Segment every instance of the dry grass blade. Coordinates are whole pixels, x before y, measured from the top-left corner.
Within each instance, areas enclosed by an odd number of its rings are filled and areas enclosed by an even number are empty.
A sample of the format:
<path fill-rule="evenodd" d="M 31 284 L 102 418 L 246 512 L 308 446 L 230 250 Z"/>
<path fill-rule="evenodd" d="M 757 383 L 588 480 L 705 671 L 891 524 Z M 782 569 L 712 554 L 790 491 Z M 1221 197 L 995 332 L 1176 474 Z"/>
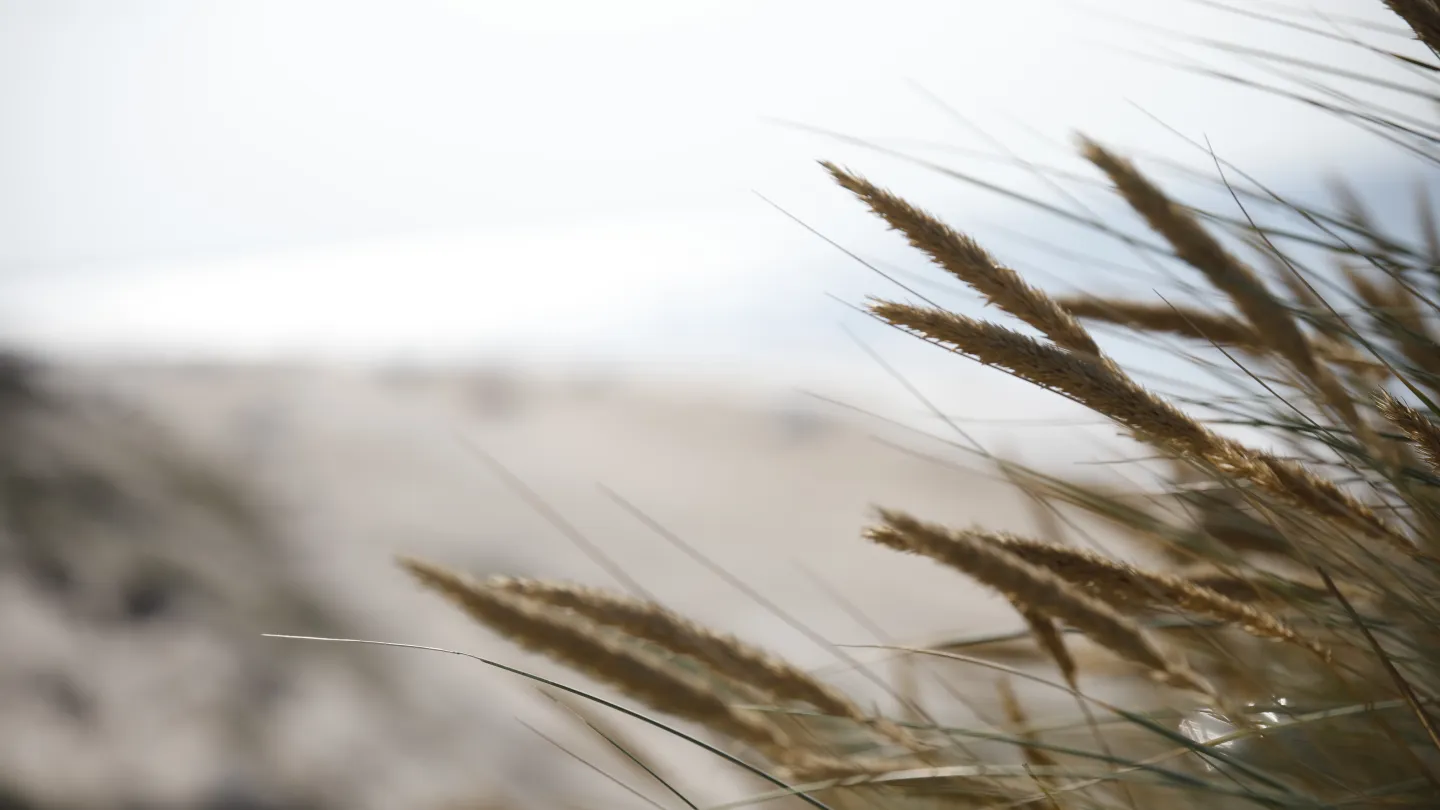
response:
<path fill-rule="evenodd" d="M 1181 259 L 1203 273 L 1212 284 L 1228 296 L 1259 336 L 1315 386 L 1327 403 L 1352 430 L 1361 424 L 1351 401 L 1334 375 L 1317 361 L 1313 347 L 1285 306 L 1271 294 L 1257 274 L 1227 250 L 1207 232 L 1191 212 L 1177 205 L 1129 162 L 1089 140 L 1082 140 L 1084 156 L 1110 178 L 1125 201 L 1158 233 L 1165 237 Z"/>
<path fill-rule="evenodd" d="M 1414 408 L 1404 404 L 1388 393 L 1382 391 L 1375 396 L 1377 407 L 1383 416 L 1403 432 L 1416 447 L 1433 472 L 1440 473 L 1440 427 Z"/>
<path fill-rule="evenodd" d="M 1049 752 L 1035 745 L 1038 741 L 1036 734 L 1030 727 L 1029 719 L 1023 709 L 1010 678 L 1002 678 L 996 684 L 1002 710 L 1011 729 L 1022 737 L 1028 744 L 1022 747 L 1026 761 L 1031 765 L 1044 767 L 1057 765 L 1056 761 Z"/>
<path fill-rule="evenodd" d="M 1433 389 L 1440 378 L 1440 346 L 1437 342 L 1430 319 L 1426 316 L 1417 297 L 1408 290 L 1402 280 L 1397 277 L 1389 280 L 1385 292 L 1389 305 L 1386 312 L 1396 320 L 1396 340 L 1407 358 L 1415 366 L 1428 376 L 1427 383 Z"/>
<path fill-rule="evenodd" d="M 751 746 L 780 767 L 786 775 L 811 780 L 841 778 L 893 770 L 897 763 L 850 758 L 841 760 L 802 746 L 762 716 L 730 706 L 709 684 L 607 634 L 601 626 L 567 611 L 561 611 L 529 598 L 491 588 L 464 575 L 424 561 L 403 558 L 398 562 L 421 583 L 453 602 L 472 618 L 529 650 L 549 656 L 658 710 L 688 720 Z"/>
<path fill-rule="evenodd" d="M 1285 604 L 1312 603 L 1331 599 L 1331 594 L 1322 582 L 1299 579 L 1289 576 L 1264 575 L 1260 576 L 1244 576 L 1208 567 L 1194 567 L 1177 572 L 1177 576 L 1195 586 L 1213 591 L 1237 602 L 1257 602 L 1275 599 Z M 1363 592 L 1347 585 L 1342 587 L 1342 591 L 1351 601 L 1363 599 Z"/>
<path fill-rule="evenodd" d="M 964 532 L 978 542 L 993 544 L 1084 589 L 1089 594 L 1124 612 L 1155 607 L 1175 608 L 1236 625 L 1255 636 L 1293 643 L 1311 650 L 1328 661 L 1330 653 L 1325 646 L 1303 636 L 1274 616 L 1181 577 L 1142 570 L 1082 549 L 1068 548 L 998 532 L 971 530 Z"/>
<path fill-rule="evenodd" d="M 489 588 L 465 576 L 436 565 L 413 559 L 400 559 L 400 564 L 419 582 L 463 609 L 469 616 L 525 648 L 546 655 L 610 685 L 660 711 L 688 719 L 743 741 L 770 755 L 791 750 L 791 743 L 775 726 L 733 709 L 703 682 L 662 664 L 651 656 L 622 645 L 598 632 L 594 625 L 544 607 L 540 603 Z"/>
<path fill-rule="evenodd" d="M 586 703 L 572 698 L 565 693 L 557 690 L 540 689 L 541 694 L 565 711 L 570 718 L 609 744 L 636 775 L 654 781 L 669 791 L 680 801 L 693 810 L 700 809 L 675 787 L 659 765 L 638 743 L 606 717 L 602 716 Z"/>
<path fill-rule="evenodd" d="M 1342 266 L 1342 271 L 1356 293 L 1365 304 L 1371 317 L 1381 331 L 1390 338 L 1413 367 L 1412 375 L 1417 381 L 1433 391 L 1440 387 L 1440 348 L 1416 297 L 1398 276 L 1379 280 L 1372 279 L 1359 269 L 1347 264 Z"/>
<path fill-rule="evenodd" d="M 1231 551 L 1273 555 L 1289 559 L 1295 557 L 1296 547 L 1275 524 L 1273 519 L 1263 519 L 1246 501 L 1254 496 L 1237 486 L 1228 485 L 1217 487 L 1191 487 L 1177 491 L 1176 498 L 1193 517 L 1196 528 Z"/>
<path fill-rule="evenodd" d="M 1008 726 L 1022 740 L 1021 749 L 1026 765 L 1038 770 L 1053 770 L 1058 763 L 1050 753 L 1039 745 L 1038 735 L 1030 727 L 1029 719 L 1024 710 L 1009 678 L 1003 678 L 997 682 L 997 690 L 1000 704 Z M 1044 802 L 1028 803 L 1024 806 L 1043 807 L 1059 810 L 1061 806 L 1055 798 L 1050 797 Z M 1037 788 L 1048 795 L 1047 782 L 1051 781 L 1037 775 L 1033 777 Z"/>
<path fill-rule="evenodd" d="M 1413 31 L 1418 39 L 1434 51 L 1440 51 L 1440 7 L 1432 0 L 1385 0 L 1385 5 L 1404 20 Z"/>
<path fill-rule="evenodd" d="M 1340 350 L 1340 356 L 1351 356 L 1362 360 L 1368 365 L 1373 365 L 1374 361 L 1354 353 L 1348 346 L 1351 328 L 1333 312 L 1322 297 L 1313 287 L 1311 281 L 1304 276 L 1300 267 L 1272 244 L 1255 236 L 1246 240 L 1250 246 L 1270 268 L 1272 273 L 1291 296 L 1293 306 L 1303 315 L 1303 319 L 1317 330 L 1324 339 L 1315 341 L 1317 350 L 1323 353 L 1328 345 L 1330 355 Z"/>
<path fill-rule="evenodd" d="M 831 163 L 822 163 L 840 185 L 856 195 L 893 228 L 903 233 L 913 246 L 925 252 L 938 265 L 980 292 L 988 301 L 1040 331 L 1061 347 L 1086 354 L 1099 355 L 1100 350 L 1086 329 L 1044 292 L 1032 287 L 1014 270 L 1001 264 L 976 242 L 902 199 Z"/>
<path fill-rule="evenodd" d="M 1065 643 L 1063 634 L 1052 617 L 1021 602 L 1011 602 L 1017 611 L 1025 621 L 1032 635 L 1040 646 L 1052 659 L 1060 671 L 1067 685 L 1074 689 L 1078 689 L 1076 662 Z"/>
<path fill-rule="evenodd" d="M 1381 234 L 1374 220 L 1358 192 L 1344 177 L 1332 176 L 1329 180 L 1330 191 L 1335 198 L 1341 213 L 1341 222 L 1345 223 L 1356 233 L 1374 244 L 1383 251 L 1390 243 Z"/>
<path fill-rule="evenodd" d="M 1003 326 L 939 309 L 876 300 L 870 306 L 870 311 L 886 322 L 951 347 L 988 365 L 1006 369 L 1023 379 L 1066 396 L 1117 421 L 1162 446 L 1181 448 L 1203 448 L 1217 441 L 1212 433 L 1187 415 L 1137 385 L 1102 362 L 1052 346 Z"/>
<path fill-rule="evenodd" d="M 1219 436 L 1106 363 L 1055 348 L 1007 328 L 942 310 L 881 301 L 872 304 L 871 311 L 884 321 L 911 331 L 1040 386 L 1061 393 L 1075 401 L 1122 424 L 1138 438 L 1181 457 L 1203 461 L 1225 475 L 1249 481 L 1290 504 L 1358 530 L 1408 555 L 1419 553 L 1407 538 L 1384 522 L 1369 508 L 1329 481 L 1296 464 Z"/>
<path fill-rule="evenodd" d="M 1391 301 L 1378 284 L 1359 268 L 1350 262 L 1340 262 L 1339 267 L 1341 273 L 1357 296 L 1372 312 L 1383 313 L 1389 308 Z"/>
<path fill-rule="evenodd" d="M 1073 296 L 1056 299 L 1059 304 L 1078 318 L 1109 323 L 1141 331 L 1158 332 L 1257 351 L 1268 351 L 1269 347 L 1251 327 L 1236 318 L 1185 305 L 1156 304 L 1085 296 Z"/>
<path fill-rule="evenodd" d="M 954 533 L 899 512 L 881 509 L 882 525 L 868 529 L 865 537 L 881 545 L 930 558 L 955 569 L 1006 596 L 1010 600 L 1065 622 L 1113 653 L 1146 669 L 1156 680 L 1209 695 L 1215 694 L 1209 684 L 1180 659 L 1162 649 L 1142 628 L 1097 599 L 1092 598 L 1059 577 L 995 545 L 976 541 L 968 535 Z"/>
<path fill-rule="evenodd" d="M 498 591 L 516 594 L 556 607 L 574 612 L 594 622 L 652 642 L 669 651 L 694 658 L 727 677 L 779 699 L 805 702 L 825 713 L 862 723 L 909 747 L 919 747 L 913 736 L 889 721 L 870 716 L 844 694 L 788 662 L 726 634 L 717 633 L 653 603 L 610 592 L 569 583 L 505 577 L 488 579 L 486 586 Z"/>
<path fill-rule="evenodd" d="M 1241 350 L 1257 356 L 1269 355 L 1274 351 L 1249 325 L 1239 319 L 1200 308 L 1168 303 L 1157 304 L 1084 296 L 1057 297 L 1057 303 L 1082 320 L 1108 323 L 1138 331 L 1168 334 Z M 1375 370 L 1383 367 L 1339 343 L 1316 341 L 1314 346 L 1317 356 L 1324 360 L 1359 370 Z"/>
<path fill-rule="evenodd" d="M 1420 224 L 1421 235 L 1425 245 L 1425 269 L 1433 273 L 1440 269 L 1440 224 L 1437 220 L 1429 191 L 1424 182 L 1416 186 L 1416 204 L 1417 214 Z"/>
<path fill-rule="evenodd" d="M 1343 336 L 1345 328 L 1330 317 L 1322 297 L 1302 278 L 1287 265 L 1285 260 L 1271 251 L 1266 251 L 1263 255 L 1267 257 L 1275 274 L 1291 295 L 1297 305 L 1303 307 L 1310 316 L 1321 318 L 1316 327 L 1333 337 Z"/>

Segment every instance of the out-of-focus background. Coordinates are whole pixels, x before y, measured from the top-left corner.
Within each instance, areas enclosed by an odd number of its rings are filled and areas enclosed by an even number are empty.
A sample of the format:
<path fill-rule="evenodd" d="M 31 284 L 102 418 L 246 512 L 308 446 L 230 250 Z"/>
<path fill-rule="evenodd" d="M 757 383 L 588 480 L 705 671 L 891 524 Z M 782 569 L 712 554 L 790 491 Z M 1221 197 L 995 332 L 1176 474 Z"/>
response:
<path fill-rule="evenodd" d="M 1184 289 L 1184 276 L 995 188 L 1080 214 L 1118 211 L 1093 178 L 1042 180 L 1035 166 L 1081 172 L 1071 136 L 1077 129 L 1129 153 L 1163 156 L 1214 175 L 1214 152 L 1286 195 L 1319 196 L 1325 170 L 1347 175 L 1381 217 L 1409 217 L 1411 165 L 1354 123 L 1164 61 L 1287 83 L 1285 67 L 1195 42 L 1208 37 L 1359 71 L 1394 71 L 1346 38 L 1412 49 L 1377 3 L 1245 4 L 1234 9 L 1195 0 L 998 3 L 746 2 L 395 0 L 0 0 L 0 404 L 0 808 L 349 808 L 607 805 L 638 801 L 579 761 L 618 768 L 596 747 L 568 756 L 553 744 L 575 725 L 522 681 L 460 658 L 413 651 L 261 638 L 261 632 L 354 637 L 467 649 L 549 673 L 558 671 L 489 637 L 399 575 L 392 556 L 411 553 L 475 571 L 564 577 L 611 587 L 616 566 L 672 607 L 821 668 L 839 655 L 794 628 L 792 619 L 837 644 L 872 644 L 1012 628 L 1010 612 L 939 571 L 867 546 L 857 536 L 873 503 L 913 509 L 939 520 L 1033 529 L 1037 512 L 958 442 L 1073 475 L 1127 486 L 1126 447 L 1086 412 L 879 326 L 847 306 L 872 293 L 978 307 L 829 182 L 814 160 L 836 160 L 936 211 L 1049 289 L 1144 295 Z M 718 802 L 738 795 L 733 773 L 653 734 L 699 797 Z M 1113 352 L 1184 392 L 1206 383 L 1117 338 Z M 1228 193 L 1163 165 L 1156 174 L 1192 202 L 1222 204 Z M 603 486 L 684 541 L 682 549 L 615 500 Z M 758 600 L 694 559 L 697 552 L 762 596 Z M 852 673 L 839 681 L 862 693 L 874 687 Z M 1259 11 L 1312 30 L 1247 17 Z"/>

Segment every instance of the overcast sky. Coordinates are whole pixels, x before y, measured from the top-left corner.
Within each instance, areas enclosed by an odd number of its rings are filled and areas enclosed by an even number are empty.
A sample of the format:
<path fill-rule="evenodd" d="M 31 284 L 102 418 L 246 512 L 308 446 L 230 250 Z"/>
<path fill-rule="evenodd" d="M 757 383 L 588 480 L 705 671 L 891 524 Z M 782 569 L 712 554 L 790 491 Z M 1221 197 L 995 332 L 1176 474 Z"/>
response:
<path fill-rule="evenodd" d="M 1370 183 L 1407 175 L 1403 159 L 1345 124 L 1252 92 L 1156 66 L 1120 48 L 1191 59 L 1264 78 L 1249 66 L 1104 15 L 1262 46 L 1358 70 L 1388 70 L 1381 62 L 1341 43 L 1237 17 L 1185 0 L 1036 0 L 1032 2 L 777 0 L 525 0 L 0 0 L 0 304 L 6 336 L 46 347 L 243 355 L 302 353 L 368 358 L 509 354 L 722 357 L 742 362 L 855 355 L 837 324 L 848 316 L 826 293 L 852 301 L 882 289 L 874 276 L 762 200 L 757 192 L 852 250 L 925 269 L 824 176 L 813 161 L 835 158 L 929 206 L 994 245 L 1008 228 L 1060 239 L 1033 211 L 851 145 L 775 123 L 780 118 L 918 151 L 925 141 L 1078 168 L 1068 152 L 1076 128 L 1109 142 L 1209 162 L 1137 110 L 1138 106 L 1279 184 L 1322 168 L 1358 171 Z M 1055 198 L 1029 176 L 981 158 L 926 150 L 929 158 Z M 1312 7 L 1390 23 L 1381 3 L 1338 0 Z M 1085 266 L 1067 265 L 1061 281 L 1077 286 L 1100 283 Z"/>

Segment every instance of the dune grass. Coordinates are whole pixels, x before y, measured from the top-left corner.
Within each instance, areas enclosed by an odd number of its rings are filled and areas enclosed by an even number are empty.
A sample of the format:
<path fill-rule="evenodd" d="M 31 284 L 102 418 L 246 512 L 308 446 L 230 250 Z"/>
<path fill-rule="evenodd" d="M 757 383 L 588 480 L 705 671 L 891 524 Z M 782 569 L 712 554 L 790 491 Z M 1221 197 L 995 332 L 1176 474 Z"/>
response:
<path fill-rule="evenodd" d="M 1147 570 L 1061 541 L 930 523 L 922 516 L 881 508 L 862 539 L 945 567 L 1009 599 L 1030 629 L 1025 637 L 891 649 L 900 656 L 981 668 L 976 691 L 989 691 L 998 672 L 1002 732 L 944 727 L 913 704 L 895 718 L 877 716 L 813 674 L 643 599 L 566 583 L 500 578 L 480 581 L 423 561 L 404 560 L 407 571 L 496 632 L 593 676 L 641 705 L 708 728 L 755 768 L 770 772 L 775 788 L 742 804 L 794 801 L 829 807 L 1440 807 L 1440 417 L 1440 232 L 1425 199 L 1417 203 L 1420 231 L 1403 238 L 1394 223 L 1377 224 L 1353 195 L 1339 194 L 1339 212 L 1283 199 L 1229 167 L 1221 177 L 1241 215 L 1184 206 L 1134 161 L 1086 137 L 1078 151 L 1158 239 L 1159 250 L 1224 303 L 1049 295 L 958 229 L 858 173 L 825 162 L 828 175 L 933 263 L 1016 323 L 1009 326 L 910 301 L 874 299 L 866 305 L 875 318 L 947 350 L 1069 398 L 1111 421 L 1171 464 L 1164 495 L 1142 503 L 1008 465 L 1010 478 L 1051 508 L 1086 514 L 1171 561 L 1168 570 Z M 1183 341 L 1249 385 L 1250 396 L 1217 407 L 1224 419 L 1151 389 L 1112 358 L 1091 329 L 1095 323 Z M 1396 146 L 1440 164 L 1440 126 L 1392 116 L 1360 96 L 1331 94 L 1323 102 Z M 1432 50 L 1440 47 L 1440 6 L 1430 0 L 1388 0 L 1385 4 Z M 1356 42 L 1413 74 L 1409 91 L 1440 102 L 1440 62 Z M 1073 696 L 1073 711 L 1061 717 L 1035 717 L 1009 679 L 1031 681 Z M 1097 681 L 1157 683 L 1122 706 L 1087 692 Z M 996 644 L 1029 640 L 1019 668 L 982 655 Z M 1289 213 L 1304 231 L 1265 224 L 1252 217 L 1258 209 Z M 1244 422 L 1264 443 L 1237 439 L 1221 422 Z M 1328 258 L 1320 263 L 1291 248 L 1298 243 Z M 1316 84 L 1330 77 L 1324 65 L 1309 63 Z M 1243 9 L 1277 25 L 1296 21 Z"/>

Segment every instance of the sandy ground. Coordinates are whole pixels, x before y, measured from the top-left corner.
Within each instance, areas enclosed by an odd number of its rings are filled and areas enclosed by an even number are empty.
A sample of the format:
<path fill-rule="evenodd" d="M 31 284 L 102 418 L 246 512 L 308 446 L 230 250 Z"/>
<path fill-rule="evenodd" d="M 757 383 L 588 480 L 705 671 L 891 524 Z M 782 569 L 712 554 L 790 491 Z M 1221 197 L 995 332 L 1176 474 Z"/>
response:
<path fill-rule="evenodd" d="M 462 649 L 582 684 L 584 680 L 492 637 L 407 580 L 392 563 L 396 554 L 417 555 L 473 571 L 562 577 L 607 587 L 627 587 L 610 569 L 681 612 L 814 666 L 835 665 L 837 653 L 794 629 L 792 619 L 834 644 L 916 643 L 945 634 L 984 633 L 1018 626 L 1011 611 L 950 572 L 864 543 L 859 533 L 876 503 L 907 509 L 936 520 L 1024 531 L 1035 515 L 1026 501 L 980 468 L 948 467 L 886 445 L 890 440 L 933 454 L 944 447 L 860 416 L 781 394 L 601 378 L 521 376 L 496 371 L 383 373 L 295 368 L 107 368 L 74 373 L 68 384 L 129 402 L 218 462 L 259 482 L 265 499 L 281 514 L 297 573 L 319 595 L 338 604 L 356 632 L 368 638 Z M 358 653 L 390 667 L 426 733 L 444 741 L 451 760 L 410 763 L 392 797 L 453 793 L 499 781 L 522 793 L 573 781 L 603 804 L 626 796 L 528 731 L 521 721 L 559 733 L 575 730 L 521 680 L 458 657 L 366 647 Z M 692 789 L 717 802 L 747 789 L 711 759 L 632 722 L 620 724 L 682 767 Z M 362 732 L 343 718 L 343 703 L 328 708 L 320 685 L 314 711 L 292 731 L 301 742 L 322 749 L 327 741 Z M 762 597 L 758 600 L 714 573 L 606 496 L 603 484 Z M 852 674 L 839 681 L 867 698 L 885 699 L 872 684 Z M 272 655 L 289 656 L 308 642 L 276 640 Z M 585 538 L 578 543 L 543 511 L 550 508 Z M 528 496 L 486 459 L 497 461 L 530 491 Z M 883 650 L 849 650 L 864 660 L 883 657 Z M 581 755 L 607 763 L 593 746 Z"/>
<path fill-rule="evenodd" d="M 613 565 L 665 602 L 708 622 L 803 656 L 813 655 L 769 611 L 706 570 L 607 497 L 601 487 L 614 491 L 740 580 L 823 634 L 861 641 L 863 633 L 825 593 L 833 590 L 888 632 L 907 639 L 1010 620 L 1005 611 L 976 610 L 952 576 L 864 543 L 859 534 L 875 504 L 909 509 L 938 520 L 1017 529 L 1029 528 L 1032 513 L 1025 501 L 977 463 L 961 470 L 887 446 L 886 440 L 965 464 L 960 454 L 881 423 L 794 398 L 627 382 L 529 379 L 491 373 L 431 378 L 284 371 L 131 377 L 123 383 L 153 414 L 264 483 L 268 495 L 297 525 L 315 571 L 339 592 L 366 595 L 358 606 L 380 626 L 430 635 L 379 602 L 380 595 L 412 591 L 390 562 L 397 552 L 431 557 L 476 571 L 565 577 L 603 586 L 622 586 L 604 568 Z M 490 465 L 487 457 L 501 465 L 596 547 L 607 562 L 597 562 Z"/>

